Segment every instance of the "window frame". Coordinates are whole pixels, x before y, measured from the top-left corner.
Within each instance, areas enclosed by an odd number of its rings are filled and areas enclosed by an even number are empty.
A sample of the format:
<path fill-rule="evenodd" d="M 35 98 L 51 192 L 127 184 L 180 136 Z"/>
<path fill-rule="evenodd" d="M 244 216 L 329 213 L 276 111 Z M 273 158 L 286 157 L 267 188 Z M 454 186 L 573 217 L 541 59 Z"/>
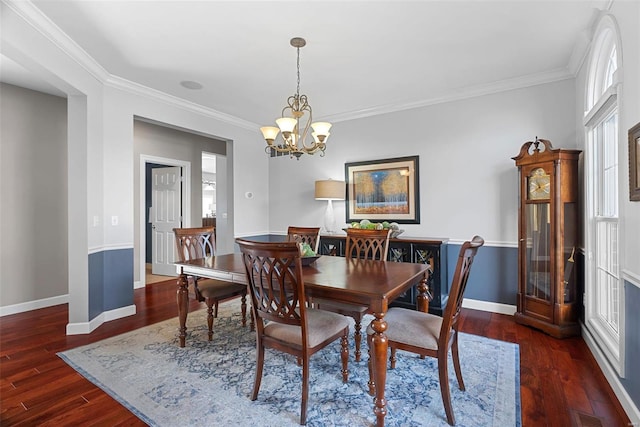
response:
<path fill-rule="evenodd" d="M 620 149 L 621 137 L 619 124 L 620 114 L 618 94 L 621 84 L 622 57 L 620 47 L 619 32 L 614 20 L 606 14 L 601 20 L 595 33 L 586 83 L 585 110 L 584 122 L 586 143 L 585 148 L 585 204 L 587 216 L 585 223 L 585 240 L 586 248 L 585 271 L 585 326 L 593 337 L 614 369 L 623 377 L 625 364 L 624 319 L 624 285 L 619 264 L 621 219 L 619 215 L 620 209 L 621 167 L 624 150 Z M 617 297 L 618 329 L 617 333 L 607 320 L 602 317 L 598 307 L 599 292 L 596 267 L 599 266 L 596 257 L 602 249 L 597 247 L 598 224 L 616 223 L 615 252 L 618 260 L 614 274 L 617 279 Z M 599 151 L 601 144 L 597 133 L 608 120 L 616 115 L 616 130 L 614 136 L 617 147 L 616 216 L 601 216 L 599 211 L 601 200 L 598 192 L 602 182 Z M 612 288 L 606 290 L 608 298 L 615 297 Z M 616 61 L 616 70 L 611 74 L 612 59 Z"/>

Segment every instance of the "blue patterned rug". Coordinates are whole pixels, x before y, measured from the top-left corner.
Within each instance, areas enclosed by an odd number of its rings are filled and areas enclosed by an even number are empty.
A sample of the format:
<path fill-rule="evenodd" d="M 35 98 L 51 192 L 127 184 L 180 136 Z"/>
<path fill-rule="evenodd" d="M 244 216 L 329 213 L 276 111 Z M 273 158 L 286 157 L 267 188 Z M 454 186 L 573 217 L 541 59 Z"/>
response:
<path fill-rule="evenodd" d="M 219 318 L 215 320 L 213 342 L 207 342 L 205 310 L 189 313 L 187 346 L 179 349 L 177 339 L 177 318 L 146 327 L 89 345 L 63 352 L 58 355 L 80 373 L 121 403 L 150 426 L 256 426 L 298 426 L 300 406 L 301 371 L 293 357 L 269 350 L 266 354 L 263 381 L 257 401 L 249 401 L 255 374 L 255 337 L 248 327 L 241 327 L 238 301 L 221 304 Z M 466 392 L 459 391 L 450 360 L 450 381 L 453 407 L 457 426 L 521 426 L 518 345 L 462 333 L 459 338 L 462 371 L 466 387 Z M 372 399 L 367 393 L 368 370 L 365 355 L 362 362 L 356 363 L 351 348 L 349 381 L 346 385 L 341 382 L 339 340 L 311 358 L 308 412 L 307 426 L 371 426 L 375 420 L 372 409 Z M 439 388 L 436 360 L 431 358 L 422 360 L 414 355 L 399 351 L 396 369 L 388 371 L 386 397 L 388 402 L 387 426 L 447 426 Z"/>

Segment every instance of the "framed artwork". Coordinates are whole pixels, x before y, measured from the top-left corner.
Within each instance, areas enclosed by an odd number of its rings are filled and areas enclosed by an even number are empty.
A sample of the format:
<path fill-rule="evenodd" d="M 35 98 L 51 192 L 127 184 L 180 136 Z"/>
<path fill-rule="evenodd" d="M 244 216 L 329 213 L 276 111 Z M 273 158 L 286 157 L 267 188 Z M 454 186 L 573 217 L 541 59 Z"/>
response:
<path fill-rule="evenodd" d="M 640 201 L 640 122 L 628 130 L 629 148 L 629 181 L 630 201 Z"/>
<path fill-rule="evenodd" d="M 420 224 L 419 199 L 419 156 L 404 157 L 369 161 L 354 162 L 345 164 L 345 180 L 347 185 L 346 204 L 346 223 L 367 219 L 373 222 L 380 222 L 384 221 L 411 224 Z"/>

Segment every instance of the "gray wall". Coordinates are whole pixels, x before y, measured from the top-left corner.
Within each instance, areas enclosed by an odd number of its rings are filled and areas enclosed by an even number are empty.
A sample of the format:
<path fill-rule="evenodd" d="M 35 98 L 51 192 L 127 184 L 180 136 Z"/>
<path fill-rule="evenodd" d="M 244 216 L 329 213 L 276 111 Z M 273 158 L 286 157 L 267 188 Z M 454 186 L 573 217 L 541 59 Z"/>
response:
<path fill-rule="evenodd" d="M 55 297 L 65 296 L 68 292 L 67 183 L 67 104 L 66 99 L 6 84 L 0 82 L 0 198 L 2 205 L 0 211 L 0 299 L 2 307 Z"/>
<path fill-rule="evenodd" d="M 576 148 L 574 80 L 572 79 L 361 119 L 335 123 L 325 158 L 304 156 L 299 162 L 283 157 L 270 159 L 270 232 L 285 232 L 288 224 L 321 225 L 326 202 L 313 200 L 314 181 L 320 179 L 344 179 L 344 164 L 350 162 L 416 155 L 420 155 L 420 224 L 407 224 L 402 226 L 410 236 L 443 237 L 462 242 L 478 234 L 483 236 L 489 245 L 516 246 L 517 237 L 518 179 L 515 162 L 510 158 L 518 154 L 523 143 L 539 137 L 551 140 L 556 148 Z M 345 227 L 345 202 L 333 202 L 338 228 Z"/>

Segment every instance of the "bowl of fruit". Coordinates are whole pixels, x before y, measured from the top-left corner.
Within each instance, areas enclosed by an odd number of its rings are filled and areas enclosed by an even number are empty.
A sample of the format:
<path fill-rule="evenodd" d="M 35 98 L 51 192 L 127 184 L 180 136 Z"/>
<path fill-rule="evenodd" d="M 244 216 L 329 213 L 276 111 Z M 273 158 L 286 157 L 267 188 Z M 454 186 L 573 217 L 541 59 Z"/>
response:
<path fill-rule="evenodd" d="M 364 219 L 359 222 L 352 222 L 347 229 L 344 229 L 345 231 L 349 228 L 363 229 L 374 230 L 380 230 L 387 229 L 391 230 L 390 234 L 390 238 L 394 238 L 397 237 L 405 231 L 400 229 L 398 223 L 385 221 L 378 223 L 372 222 L 366 219 Z"/>
<path fill-rule="evenodd" d="M 298 243 L 298 245 L 301 257 L 301 262 L 303 266 L 307 266 L 316 261 L 319 257 L 311 247 L 308 243 Z"/>

